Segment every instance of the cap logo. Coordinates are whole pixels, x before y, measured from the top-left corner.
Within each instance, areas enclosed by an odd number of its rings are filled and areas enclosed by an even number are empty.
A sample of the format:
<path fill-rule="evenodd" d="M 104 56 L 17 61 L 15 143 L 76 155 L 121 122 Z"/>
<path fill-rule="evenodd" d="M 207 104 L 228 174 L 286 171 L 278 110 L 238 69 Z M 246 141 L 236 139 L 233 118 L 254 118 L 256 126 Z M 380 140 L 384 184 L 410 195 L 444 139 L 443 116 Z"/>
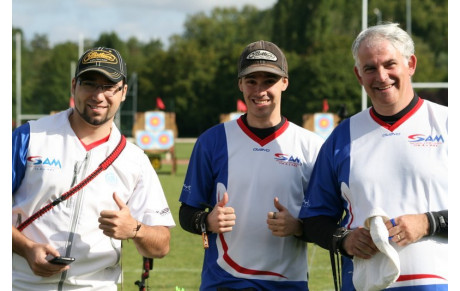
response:
<path fill-rule="evenodd" d="M 98 50 L 100 51 L 93 51 L 87 54 L 82 61 L 83 64 L 93 63 L 100 62 L 104 63 L 117 64 L 118 60 L 116 56 L 109 52 L 102 51 Z"/>
<path fill-rule="evenodd" d="M 253 52 L 252 52 L 248 55 L 246 59 L 251 60 L 262 60 L 277 61 L 277 56 L 272 53 L 266 50 L 257 50 Z"/>

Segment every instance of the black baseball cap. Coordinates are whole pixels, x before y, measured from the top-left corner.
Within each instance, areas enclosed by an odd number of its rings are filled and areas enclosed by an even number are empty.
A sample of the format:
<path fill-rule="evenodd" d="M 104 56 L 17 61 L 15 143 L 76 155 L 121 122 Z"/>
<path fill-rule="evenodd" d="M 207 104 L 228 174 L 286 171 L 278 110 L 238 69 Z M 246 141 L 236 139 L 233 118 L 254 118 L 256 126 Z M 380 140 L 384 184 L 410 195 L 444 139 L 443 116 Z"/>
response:
<path fill-rule="evenodd" d="M 288 65 L 284 54 L 278 46 L 271 42 L 260 40 L 252 43 L 247 46 L 242 53 L 239 59 L 238 70 L 238 78 L 241 78 L 251 73 L 260 71 L 272 73 L 284 77 L 288 77 Z"/>
<path fill-rule="evenodd" d="M 126 65 L 123 60 L 120 54 L 117 50 L 110 48 L 100 47 L 92 48 L 86 51 L 81 57 L 78 62 L 75 73 L 75 78 L 78 78 L 82 74 L 89 71 L 95 71 L 99 72 L 103 74 L 113 82 L 118 82 L 123 79 L 127 82 L 127 72 Z"/>

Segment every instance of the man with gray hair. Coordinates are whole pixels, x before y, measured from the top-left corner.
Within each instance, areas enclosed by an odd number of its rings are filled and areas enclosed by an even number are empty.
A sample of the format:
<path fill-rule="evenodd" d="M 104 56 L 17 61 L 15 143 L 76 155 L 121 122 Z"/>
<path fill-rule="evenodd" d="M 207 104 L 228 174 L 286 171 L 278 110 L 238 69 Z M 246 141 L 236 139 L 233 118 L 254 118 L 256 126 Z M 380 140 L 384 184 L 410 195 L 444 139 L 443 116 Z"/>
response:
<path fill-rule="evenodd" d="M 410 36 L 396 24 L 390 23 L 371 27 L 361 32 L 352 45 L 352 51 L 355 62 L 354 72 L 359 82 L 363 86 L 372 102 L 371 107 L 340 123 L 324 144 L 319 154 L 299 216 L 303 223 L 303 239 L 315 243 L 331 251 L 331 262 L 335 271 L 335 256 L 340 252 L 343 279 L 342 290 L 410 290 L 447 290 L 448 278 L 447 255 L 448 207 L 447 203 L 448 113 L 447 107 L 420 98 L 414 91 L 411 81 L 416 69 L 417 59 L 414 53 L 414 44 Z"/>

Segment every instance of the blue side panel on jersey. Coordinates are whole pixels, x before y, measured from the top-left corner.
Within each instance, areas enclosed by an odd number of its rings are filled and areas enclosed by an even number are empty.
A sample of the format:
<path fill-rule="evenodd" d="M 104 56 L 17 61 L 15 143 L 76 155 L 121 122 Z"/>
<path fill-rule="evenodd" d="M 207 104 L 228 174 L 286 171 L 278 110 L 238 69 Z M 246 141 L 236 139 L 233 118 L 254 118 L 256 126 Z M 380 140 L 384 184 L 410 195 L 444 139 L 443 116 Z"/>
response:
<path fill-rule="evenodd" d="M 13 131 L 12 138 L 12 193 L 14 193 L 20 185 L 24 177 L 26 168 L 28 147 L 30 138 L 30 127 L 29 123 L 25 123 Z"/>
<path fill-rule="evenodd" d="M 349 258 L 342 256 L 341 255 L 342 267 L 342 286 L 341 290 L 346 291 L 354 291 L 355 289 L 353 283 L 352 277 L 353 275 L 353 261 Z"/>
<path fill-rule="evenodd" d="M 201 135 L 197 141 L 192 152 L 182 191 L 179 201 L 191 206 L 198 208 L 205 208 L 203 204 L 204 203 L 214 206 L 217 202 L 215 197 L 217 181 L 227 186 L 228 172 L 228 162 L 227 145 L 224 125 L 220 124 L 211 128 Z"/>
<path fill-rule="evenodd" d="M 338 221 L 342 216 L 342 211 L 345 202 L 341 197 L 340 184 L 344 182 L 349 185 L 350 161 L 350 124 L 349 119 L 346 119 L 336 128 L 323 145 L 317 158 L 302 208 L 299 215 L 300 219 L 321 215 L 325 215 L 335 217 Z"/>
<path fill-rule="evenodd" d="M 223 183 L 227 188 L 228 174 L 228 156 L 225 129 L 224 124 L 219 124 L 209 129 L 201 135 L 195 144 L 190 160 L 181 195 L 179 201 L 191 206 L 198 208 L 205 208 L 205 204 L 213 206 L 217 203 L 216 194 L 216 186 L 218 182 Z M 209 248 L 205 251 L 202 274 L 202 282 L 200 290 L 205 290 L 215 285 L 215 278 L 222 278 L 227 277 L 232 280 L 232 277 L 215 264 L 218 254 L 216 243 L 217 234 L 208 234 L 209 244 Z"/>

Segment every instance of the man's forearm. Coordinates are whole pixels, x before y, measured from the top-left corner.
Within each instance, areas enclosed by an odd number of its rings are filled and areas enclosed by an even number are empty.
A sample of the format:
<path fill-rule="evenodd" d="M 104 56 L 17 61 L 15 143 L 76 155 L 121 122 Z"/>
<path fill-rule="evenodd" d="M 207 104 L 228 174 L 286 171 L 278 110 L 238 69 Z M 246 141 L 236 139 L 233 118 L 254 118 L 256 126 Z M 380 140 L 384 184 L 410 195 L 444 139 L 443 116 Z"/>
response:
<path fill-rule="evenodd" d="M 28 249 L 29 247 L 30 249 L 33 242 L 24 235 L 16 228 L 12 225 L 12 251 L 23 257 L 25 257 L 27 248 Z"/>
<path fill-rule="evenodd" d="M 140 255 L 149 258 L 161 258 L 167 255 L 169 251 L 170 247 L 170 231 L 168 227 L 164 226 L 150 226 L 142 224 L 136 235 L 136 236 L 133 240 Z"/>

